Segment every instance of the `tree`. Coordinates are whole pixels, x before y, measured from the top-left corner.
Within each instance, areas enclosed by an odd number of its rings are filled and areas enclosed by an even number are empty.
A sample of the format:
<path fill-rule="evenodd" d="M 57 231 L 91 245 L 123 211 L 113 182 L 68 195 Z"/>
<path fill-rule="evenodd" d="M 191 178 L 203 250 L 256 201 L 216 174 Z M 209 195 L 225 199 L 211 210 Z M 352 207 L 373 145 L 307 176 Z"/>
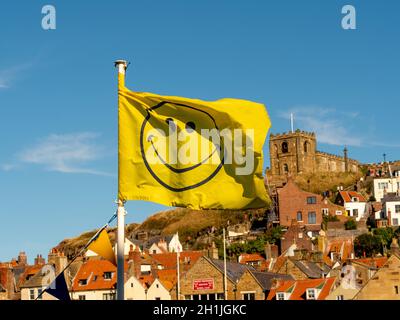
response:
<path fill-rule="evenodd" d="M 355 220 L 351 218 L 347 220 L 344 225 L 345 225 L 345 229 L 348 230 L 353 230 L 357 229 L 357 224 Z"/>
<path fill-rule="evenodd" d="M 367 257 L 371 257 L 379 253 L 383 253 L 383 248 L 382 241 L 381 237 L 367 233 L 359 236 L 355 238 L 354 243 L 354 248 L 356 256 L 361 257 L 365 255 Z"/>
<path fill-rule="evenodd" d="M 385 227 L 387 228 L 382 228 L 374 229 L 373 234 L 381 239 L 382 245 L 386 247 L 389 247 L 395 234 L 395 233 L 394 229 L 390 227 Z"/>

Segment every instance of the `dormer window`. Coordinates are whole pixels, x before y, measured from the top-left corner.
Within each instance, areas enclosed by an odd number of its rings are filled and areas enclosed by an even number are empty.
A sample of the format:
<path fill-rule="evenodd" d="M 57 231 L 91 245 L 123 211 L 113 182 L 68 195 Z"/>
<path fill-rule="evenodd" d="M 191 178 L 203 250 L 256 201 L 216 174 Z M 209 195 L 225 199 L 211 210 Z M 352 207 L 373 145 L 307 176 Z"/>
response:
<path fill-rule="evenodd" d="M 104 272 L 103 277 L 105 280 L 111 280 L 112 278 L 112 272 Z"/>
<path fill-rule="evenodd" d="M 359 199 L 356 197 L 352 197 L 352 202 L 359 202 Z"/>
<path fill-rule="evenodd" d="M 307 289 L 306 296 L 307 296 L 307 300 L 316 300 L 316 290 L 313 288 L 309 289 Z"/>
<path fill-rule="evenodd" d="M 87 285 L 87 279 L 80 279 L 79 282 L 79 286 L 82 286 Z"/>
<path fill-rule="evenodd" d="M 286 296 L 285 292 L 278 292 L 276 296 L 276 299 L 279 300 L 287 300 L 286 297 Z"/>

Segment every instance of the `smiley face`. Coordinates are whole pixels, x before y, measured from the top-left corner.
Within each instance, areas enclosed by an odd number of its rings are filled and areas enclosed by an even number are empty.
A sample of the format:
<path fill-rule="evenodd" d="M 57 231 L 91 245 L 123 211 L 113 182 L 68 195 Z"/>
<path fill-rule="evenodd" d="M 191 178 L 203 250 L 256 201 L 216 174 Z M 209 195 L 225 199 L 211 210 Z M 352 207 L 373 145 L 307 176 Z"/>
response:
<path fill-rule="evenodd" d="M 142 158 L 147 169 L 156 181 L 169 190 L 176 192 L 180 192 L 197 188 L 207 183 L 220 171 L 224 163 L 221 139 L 215 140 L 201 134 L 206 130 L 218 132 L 218 127 L 214 118 L 207 112 L 193 106 L 177 103 L 163 101 L 147 110 L 147 114 L 141 126 L 140 135 L 140 146 Z"/>

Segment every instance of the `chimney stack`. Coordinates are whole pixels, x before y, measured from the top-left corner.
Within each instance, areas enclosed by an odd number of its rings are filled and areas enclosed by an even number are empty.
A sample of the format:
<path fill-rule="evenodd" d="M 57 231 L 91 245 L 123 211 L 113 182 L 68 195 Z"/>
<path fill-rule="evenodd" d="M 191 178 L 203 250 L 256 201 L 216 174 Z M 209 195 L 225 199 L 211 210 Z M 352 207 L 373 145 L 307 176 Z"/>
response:
<path fill-rule="evenodd" d="M 38 254 L 36 258 L 34 260 L 34 265 L 37 266 L 41 266 L 45 265 L 45 260 L 42 256 L 41 254 Z"/>
<path fill-rule="evenodd" d="M 25 252 L 20 252 L 18 256 L 17 261 L 18 265 L 27 265 L 27 256 Z"/>
<path fill-rule="evenodd" d="M 134 276 L 137 278 L 135 279 L 139 279 L 141 275 L 141 254 L 137 245 L 135 249 L 135 250 L 132 256 L 133 263 L 134 265 Z"/>

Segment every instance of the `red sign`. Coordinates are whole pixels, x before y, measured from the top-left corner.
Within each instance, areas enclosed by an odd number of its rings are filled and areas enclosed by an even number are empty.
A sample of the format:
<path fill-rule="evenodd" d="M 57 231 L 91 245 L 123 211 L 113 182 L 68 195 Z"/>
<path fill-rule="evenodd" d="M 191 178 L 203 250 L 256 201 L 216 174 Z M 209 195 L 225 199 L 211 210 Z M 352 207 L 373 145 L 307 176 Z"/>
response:
<path fill-rule="evenodd" d="M 214 288 L 214 279 L 212 278 L 208 279 L 202 279 L 194 280 L 193 283 L 193 290 L 213 290 Z"/>

